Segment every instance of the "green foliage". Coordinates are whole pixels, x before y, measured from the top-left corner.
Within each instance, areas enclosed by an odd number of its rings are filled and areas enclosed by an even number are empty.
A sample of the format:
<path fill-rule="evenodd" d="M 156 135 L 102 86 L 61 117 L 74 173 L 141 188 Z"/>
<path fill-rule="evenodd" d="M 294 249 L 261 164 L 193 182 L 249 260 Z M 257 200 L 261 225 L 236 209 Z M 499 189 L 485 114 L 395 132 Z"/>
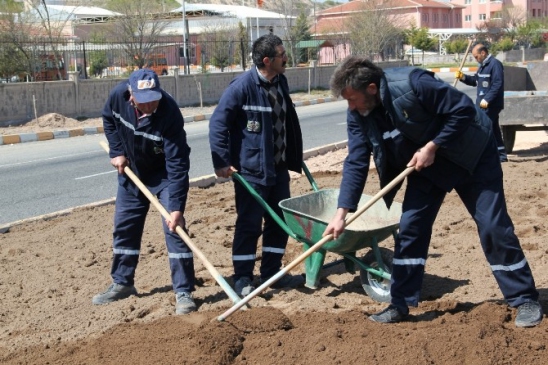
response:
<path fill-rule="evenodd" d="M 500 51 L 508 51 L 513 49 L 515 45 L 514 41 L 509 37 L 503 37 L 500 41 L 492 45 L 491 49 L 491 53 L 495 54 Z"/>
<path fill-rule="evenodd" d="M 429 37 L 428 32 L 428 28 L 422 27 L 418 28 L 413 24 L 410 29 L 407 29 L 404 33 L 406 37 L 407 43 L 414 48 L 420 49 L 424 51 L 428 51 L 434 48 L 436 41 L 435 39 Z M 411 58 L 412 65 L 414 63 L 414 56 L 412 53 Z M 422 56 L 424 57 L 424 53 Z"/>
<path fill-rule="evenodd" d="M 234 55 L 234 64 L 241 64 L 242 70 L 247 68 L 248 55 L 250 52 L 250 46 L 247 37 L 248 37 L 246 28 L 241 21 L 238 24 L 238 43 L 236 47 L 236 51 Z M 204 72 L 204 70 L 201 71 Z"/>
<path fill-rule="evenodd" d="M 445 42 L 444 46 L 445 46 L 447 53 L 454 53 L 458 54 L 463 53 L 465 52 L 468 45 L 468 40 L 467 40 L 463 38 L 457 38 L 451 41 Z"/>
<path fill-rule="evenodd" d="M 295 26 L 290 30 L 291 36 L 295 44 L 301 41 L 306 41 L 312 39 L 312 35 L 309 31 L 310 26 L 309 26 L 307 17 L 303 10 L 302 10 L 297 18 Z M 295 59 L 295 63 L 308 62 L 310 58 L 316 58 L 316 49 L 296 49 L 294 57 Z"/>

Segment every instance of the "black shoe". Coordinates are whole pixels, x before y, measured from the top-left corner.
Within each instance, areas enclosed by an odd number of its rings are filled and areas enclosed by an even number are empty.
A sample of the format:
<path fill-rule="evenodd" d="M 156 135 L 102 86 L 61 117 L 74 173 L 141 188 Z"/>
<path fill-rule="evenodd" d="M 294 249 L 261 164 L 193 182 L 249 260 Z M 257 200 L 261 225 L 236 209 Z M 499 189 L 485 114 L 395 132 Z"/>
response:
<path fill-rule="evenodd" d="M 539 324 L 542 320 L 543 313 L 542 308 L 537 301 L 530 301 L 524 303 L 517 308 L 517 315 L 515 321 L 515 325 L 518 327 L 533 327 Z"/>
<path fill-rule="evenodd" d="M 384 323 L 396 323 L 401 321 L 405 319 L 409 314 L 401 312 L 396 306 L 390 305 L 382 311 L 377 313 L 370 316 L 369 319 L 375 322 Z"/>

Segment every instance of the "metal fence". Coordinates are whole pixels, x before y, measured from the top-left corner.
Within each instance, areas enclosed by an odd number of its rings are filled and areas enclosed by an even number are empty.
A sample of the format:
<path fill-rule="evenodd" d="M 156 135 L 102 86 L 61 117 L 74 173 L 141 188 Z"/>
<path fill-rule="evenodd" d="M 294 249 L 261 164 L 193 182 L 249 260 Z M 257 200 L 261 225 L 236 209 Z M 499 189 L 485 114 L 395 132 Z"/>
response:
<path fill-rule="evenodd" d="M 0 41 L 0 55 L 10 54 L 15 62 L 10 63 L 11 67 L 7 67 L 8 63 L 0 62 L 0 78 L 3 82 L 24 81 L 48 81 L 66 79 L 69 71 L 78 71 L 81 78 L 125 77 L 135 69 L 141 67 L 153 67 L 158 73 L 171 74 L 177 69 L 183 74 L 232 71 L 248 68 L 251 64 L 251 47 L 248 40 L 224 41 L 191 39 L 188 43 L 173 41 L 159 42 L 146 46 L 135 44 L 108 42 L 103 43 L 83 41 L 74 41 L 52 42 L 42 41 L 15 44 Z M 320 56 L 320 49 L 290 49 L 289 42 L 283 41 L 291 58 L 290 64 L 301 64 Z M 345 44 L 345 40 L 329 39 L 329 44 L 334 48 Z M 345 55 L 335 55 L 328 61 L 333 65 Z M 183 46 L 186 45 L 186 53 Z"/>

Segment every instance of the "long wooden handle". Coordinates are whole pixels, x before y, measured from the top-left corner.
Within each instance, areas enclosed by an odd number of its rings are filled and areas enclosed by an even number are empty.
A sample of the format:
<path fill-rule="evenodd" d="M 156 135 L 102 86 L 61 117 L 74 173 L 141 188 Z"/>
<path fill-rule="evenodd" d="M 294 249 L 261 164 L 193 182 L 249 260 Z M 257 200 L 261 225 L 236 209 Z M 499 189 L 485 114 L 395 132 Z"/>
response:
<path fill-rule="evenodd" d="M 218 321 L 222 321 L 241 307 L 254 297 L 270 286 L 292 269 L 313 253 L 320 249 L 325 244 L 333 239 L 333 235 L 329 234 L 316 243 L 281 270 L 245 297 L 239 302 L 235 304 L 229 309 L 221 315 L 217 317 Z M 394 188 L 398 184 L 416 168 L 413 167 L 408 167 L 373 197 L 344 222 L 346 227 L 355 220 L 388 192 Z"/>
<path fill-rule="evenodd" d="M 468 45 L 464 56 L 459 67 L 459 71 L 461 71 L 463 67 L 466 60 L 466 58 L 469 52 L 470 47 L 472 43 L 472 41 L 473 40 L 469 39 Z M 453 87 L 457 87 L 456 86 L 459 80 L 456 77 L 453 86 Z"/>
<path fill-rule="evenodd" d="M 215 268 L 207 259 L 201 251 L 192 241 L 183 229 L 177 225 L 176 230 L 177 233 L 189 247 L 193 252 L 202 262 L 206 268 L 217 282 L 223 289 L 234 303 L 238 303 L 242 300 L 234 291 L 219 272 Z M 158 200 L 140 180 L 127 165 L 124 169 L 125 174 L 135 183 L 140 190 L 149 200 L 165 219 L 171 220 L 171 216 Z M 109 146 L 105 141 L 101 141 L 100 144 L 107 153 L 109 152 Z"/>

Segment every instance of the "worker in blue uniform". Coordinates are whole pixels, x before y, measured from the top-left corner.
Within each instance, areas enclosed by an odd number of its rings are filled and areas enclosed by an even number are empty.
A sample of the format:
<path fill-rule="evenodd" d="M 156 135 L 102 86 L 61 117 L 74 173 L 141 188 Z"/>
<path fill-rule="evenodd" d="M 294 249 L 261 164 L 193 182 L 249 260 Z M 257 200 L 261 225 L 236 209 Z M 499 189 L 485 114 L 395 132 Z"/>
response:
<path fill-rule="evenodd" d="M 490 55 L 486 46 L 482 44 L 476 44 L 471 52 L 473 56 L 480 65 L 475 75 L 466 75 L 459 70 L 455 72 L 455 77 L 466 85 L 477 87 L 477 94 L 476 103 L 488 116 L 492 123 L 493 132 L 496 140 L 501 162 L 507 162 L 508 160 L 503 141 L 501 129 L 499 123 L 499 114 L 504 108 L 504 68 L 501 62 L 491 55 Z"/>
<path fill-rule="evenodd" d="M 183 117 L 175 100 L 160 87 L 158 76 L 151 69 L 139 69 L 131 74 L 128 81 L 121 82 L 112 90 L 102 112 L 105 135 L 108 141 L 111 164 L 118 172 L 118 186 L 115 209 L 113 239 L 113 259 L 111 271 L 112 283 L 105 291 L 93 297 L 92 304 L 101 305 L 138 294 L 133 283 L 138 262 L 145 219 L 151 203 L 147 198 L 124 172 L 124 168 L 128 166 L 170 214 L 171 219 L 162 220 L 168 255 L 172 284 L 176 299 L 175 310 L 176 314 L 185 314 L 196 310 L 196 305 L 192 296 L 195 278 L 193 256 L 192 252 L 176 232 L 177 225 L 186 230 L 184 214 L 189 186 L 189 161 L 190 149 L 187 143 Z"/>
<path fill-rule="evenodd" d="M 356 210 L 368 175 L 371 154 L 383 188 L 407 167 L 414 166 L 415 170 L 408 176 L 392 266 L 391 303 L 386 309 L 369 317 L 373 321 L 388 323 L 404 320 L 409 315 L 409 306 L 418 307 L 433 224 L 446 194 L 455 189 L 477 226 L 480 241 L 489 265 L 507 303 L 517 308 L 516 327 L 532 327 L 541 322 L 542 312 L 531 271 L 514 230 L 512 221 L 508 214 L 503 189 L 502 169 L 490 122 L 485 113 L 481 112 L 466 95 L 442 81 L 429 71 L 408 67 L 383 70 L 365 58 L 351 56 L 339 65 L 332 76 L 330 84 L 332 93 L 347 100 L 348 155 L 345 160 L 336 214 L 325 230 L 324 235 L 333 234 L 335 239 L 344 231 L 346 214 Z M 397 189 L 383 196 L 389 207 Z"/>
<path fill-rule="evenodd" d="M 219 177 L 227 178 L 237 170 L 277 215 L 282 216 L 282 212 L 277 203 L 290 197 L 289 170 L 301 173 L 303 157 L 301 129 L 296 111 L 290 96 L 287 79 L 284 75 L 288 58 L 281 39 L 272 33 L 257 38 L 252 45 L 253 67 L 232 81 L 223 94 L 209 122 L 209 139 L 215 173 Z M 234 182 L 237 219 L 236 220 L 232 251 L 234 288 L 237 295 L 246 296 L 254 290 L 254 267 L 257 256 L 258 239 L 262 234 L 262 254 L 259 280 L 266 281 L 280 270 L 288 239 L 288 235 L 240 183 Z M 286 275 L 271 286 L 275 288 L 295 287 L 305 282 L 301 275 Z"/>

